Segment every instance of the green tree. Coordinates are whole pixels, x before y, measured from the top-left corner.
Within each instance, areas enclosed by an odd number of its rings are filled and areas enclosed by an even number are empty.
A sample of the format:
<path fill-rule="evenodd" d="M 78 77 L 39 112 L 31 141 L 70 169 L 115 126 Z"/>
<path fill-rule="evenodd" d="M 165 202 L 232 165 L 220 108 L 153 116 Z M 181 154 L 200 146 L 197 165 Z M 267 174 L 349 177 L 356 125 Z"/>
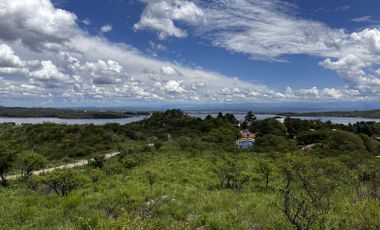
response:
<path fill-rule="evenodd" d="M 324 154 L 329 155 L 338 155 L 347 153 L 352 154 L 360 154 L 367 153 L 366 148 L 364 144 L 364 142 L 360 136 L 354 134 L 346 131 L 342 131 L 338 130 L 331 133 L 331 135 L 324 141 L 322 146 L 323 148 Z"/>
<path fill-rule="evenodd" d="M 31 151 L 26 151 L 19 154 L 18 161 L 19 168 L 21 169 L 21 174 L 28 177 L 32 175 L 33 170 L 35 170 L 43 168 L 46 164 L 47 160 L 45 157 L 38 153 Z"/>
<path fill-rule="evenodd" d="M 375 158 L 363 163 L 359 166 L 357 170 L 356 181 L 356 192 L 358 197 L 361 198 L 370 198 L 375 200 L 379 200 L 380 198 L 380 160 L 379 158 Z"/>
<path fill-rule="evenodd" d="M 44 182 L 54 191 L 59 195 L 62 196 L 67 196 L 70 192 L 84 184 L 89 179 L 85 177 L 75 169 L 65 169 L 63 170 L 56 170 L 52 172 L 47 175 Z"/>
<path fill-rule="evenodd" d="M 230 154 L 225 154 L 220 160 L 216 162 L 213 171 L 217 176 L 219 181 L 219 185 L 220 189 L 231 189 L 237 192 L 241 191 L 243 187 L 250 179 L 249 175 L 245 172 L 246 166 L 243 161 L 239 161 L 234 155 Z"/>
<path fill-rule="evenodd" d="M 332 159 L 321 159 L 305 156 L 291 156 L 289 155 L 284 158 L 280 167 L 284 180 L 284 184 L 280 190 L 282 198 L 281 208 L 284 214 L 289 221 L 297 230 L 320 229 L 325 226 L 326 220 L 331 209 L 331 197 L 336 188 L 346 181 L 345 176 L 347 172 L 346 168 L 340 163 Z"/>
<path fill-rule="evenodd" d="M 270 177 L 272 173 L 273 169 L 273 165 L 272 164 L 269 160 L 263 159 L 259 159 L 257 162 L 258 171 L 263 175 L 265 183 L 265 188 L 268 189 L 270 181 Z"/>
<path fill-rule="evenodd" d="M 148 170 L 145 173 L 145 175 L 147 179 L 150 189 L 151 193 L 153 192 L 153 186 L 156 181 L 157 177 L 157 174 L 152 171 Z"/>
<path fill-rule="evenodd" d="M 226 125 L 211 130 L 207 135 L 202 138 L 203 141 L 211 143 L 224 144 L 228 144 L 230 145 L 234 143 L 238 137 L 239 136 L 238 131 L 235 127 L 229 124 L 224 124 Z"/>
<path fill-rule="evenodd" d="M 287 128 L 280 122 L 273 118 L 269 118 L 267 119 L 261 120 L 257 120 L 253 122 L 249 129 L 251 132 L 256 133 L 260 136 L 264 136 L 265 135 L 270 134 L 278 136 L 286 136 L 287 134 Z"/>
<path fill-rule="evenodd" d="M 6 175 L 9 171 L 14 163 L 14 159 L 13 154 L 9 151 L 8 146 L 7 147 L 4 143 L 0 143 L 0 174 L 1 184 L 5 186 L 7 183 Z"/>
<path fill-rule="evenodd" d="M 98 154 L 90 161 L 90 163 L 91 165 L 96 168 L 103 168 L 104 165 L 106 160 L 104 155 Z"/>
<path fill-rule="evenodd" d="M 293 151 L 297 149 L 297 147 L 294 142 L 295 141 L 290 141 L 286 138 L 282 136 L 278 136 L 270 134 L 263 136 L 259 136 L 256 140 L 255 146 L 254 149 L 259 152 L 286 152 Z"/>
<path fill-rule="evenodd" d="M 251 122 L 256 120 L 257 119 L 255 115 L 254 115 L 252 111 L 248 111 L 245 116 L 245 121 Z"/>

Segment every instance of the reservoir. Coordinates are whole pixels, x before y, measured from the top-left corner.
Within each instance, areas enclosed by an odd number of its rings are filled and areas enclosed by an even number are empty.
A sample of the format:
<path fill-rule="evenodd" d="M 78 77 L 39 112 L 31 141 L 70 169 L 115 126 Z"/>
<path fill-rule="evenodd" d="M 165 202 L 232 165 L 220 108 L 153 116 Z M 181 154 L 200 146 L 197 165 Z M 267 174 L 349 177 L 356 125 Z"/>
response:
<path fill-rule="evenodd" d="M 19 125 L 22 124 L 39 124 L 43 123 L 48 122 L 59 124 L 67 124 L 71 125 L 76 124 L 86 124 L 103 125 L 107 123 L 117 123 L 122 125 L 127 124 L 134 122 L 143 120 L 147 116 L 136 116 L 128 118 L 104 119 L 68 119 L 39 117 L 37 118 L 22 118 L 4 117 L 0 117 L 0 123 L 13 122 Z M 380 119 L 365 118 L 355 117 L 327 117 L 297 116 L 292 117 L 297 118 L 304 120 L 320 120 L 324 122 L 329 121 L 335 124 L 342 124 L 347 125 L 350 123 L 354 123 L 363 121 L 366 122 L 372 122 L 370 121 L 380 122 Z M 274 117 L 277 115 L 273 114 L 256 114 L 257 119 L 264 119 Z M 194 117 L 204 118 L 209 114 L 205 113 L 190 113 L 190 115 Z M 244 119 L 245 114 L 234 114 L 239 121 Z M 211 113 L 210 116 L 216 117 L 218 113 Z"/>

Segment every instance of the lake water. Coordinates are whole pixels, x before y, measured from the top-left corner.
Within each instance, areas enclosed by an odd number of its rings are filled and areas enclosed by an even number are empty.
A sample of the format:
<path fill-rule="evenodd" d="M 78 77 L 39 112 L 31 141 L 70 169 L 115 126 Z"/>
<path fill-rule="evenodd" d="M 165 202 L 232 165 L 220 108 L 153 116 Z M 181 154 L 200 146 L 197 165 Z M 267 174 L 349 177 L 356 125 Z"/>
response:
<path fill-rule="evenodd" d="M 87 124 L 102 125 L 108 123 L 118 123 L 122 125 L 142 120 L 146 117 L 144 116 L 135 116 L 135 117 L 115 119 L 71 119 L 49 118 L 18 118 L 0 117 L 0 123 L 11 122 L 18 124 L 40 124 L 46 122 L 50 122 L 60 124 Z M 373 121 L 380 122 L 380 119 L 361 118 L 343 117 L 314 117 L 297 116 L 293 117 L 305 120 L 320 120 L 324 122 L 329 121 L 336 124 L 345 124 L 354 123 L 362 121 L 367 121 L 365 122 Z M 277 115 L 271 114 L 257 114 L 256 117 L 259 119 L 271 118 Z M 204 113 L 193 113 L 189 115 L 194 117 L 205 118 L 208 114 Z M 238 120 L 243 120 L 246 114 L 234 114 Z M 218 114 L 210 114 L 215 117 Z"/>

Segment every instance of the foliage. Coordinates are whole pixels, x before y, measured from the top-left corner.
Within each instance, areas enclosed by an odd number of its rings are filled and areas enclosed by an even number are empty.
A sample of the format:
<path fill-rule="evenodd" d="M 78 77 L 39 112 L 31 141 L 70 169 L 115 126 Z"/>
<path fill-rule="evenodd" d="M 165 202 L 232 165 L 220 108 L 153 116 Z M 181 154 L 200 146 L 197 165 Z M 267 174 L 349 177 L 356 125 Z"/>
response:
<path fill-rule="evenodd" d="M 20 153 L 17 161 L 19 169 L 21 170 L 21 174 L 27 177 L 32 175 L 32 171 L 43 168 L 46 164 L 47 163 L 47 159 L 45 157 L 38 153 L 31 151 L 26 151 L 21 153 Z"/>
<path fill-rule="evenodd" d="M 367 134 L 375 130 L 376 124 L 354 125 L 348 126 L 316 121 L 303 121 L 288 118 L 283 125 L 273 119 L 263 122 L 256 120 L 252 122 L 252 128 L 256 123 L 257 145 L 251 149 L 237 149 L 234 142 L 238 136 L 239 128 L 231 115 L 220 113 L 215 119 L 211 116 L 201 119 L 190 117 L 177 109 L 156 114 L 140 122 L 126 125 L 110 124 L 98 126 L 88 125 L 61 125 L 49 124 L 16 126 L 11 124 L 0 125 L 0 136 L 5 143 L 0 152 L 10 152 L 22 156 L 24 151 L 38 151 L 49 159 L 49 166 L 70 162 L 84 154 L 87 159 L 95 157 L 89 153 L 119 149 L 122 154 L 106 160 L 99 159 L 101 167 L 89 165 L 74 169 L 58 170 L 39 176 L 29 177 L 25 180 L 8 180 L 10 186 L 0 189 L 1 228 L 10 229 L 308 229 L 379 229 L 380 218 L 379 193 L 379 160 L 373 155 L 378 155 L 375 138 Z M 321 142 L 313 151 L 296 150 L 296 143 L 301 144 Z M 158 151 L 147 145 L 155 142 L 162 143 Z M 6 173 L 12 174 L 16 169 L 9 163 Z M 14 165 L 19 165 L 20 158 L 15 158 Z"/>
<path fill-rule="evenodd" d="M 126 118 L 131 116 L 142 115 L 147 115 L 147 112 L 140 112 L 134 111 L 122 112 L 106 111 L 84 110 L 61 109 L 51 108 L 33 108 L 11 107 L 0 107 L 0 116 L 3 117 L 53 117 L 69 119 L 94 119 L 117 118 Z"/>
<path fill-rule="evenodd" d="M 282 210 L 289 221 L 297 230 L 319 228 L 314 226 L 324 226 L 324 224 L 331 208 L 331 203 L 330 201 L 334 191 L 342 181 L 341 177 L 345 172 L 344 166 L 338 162 L 331 159 L 317 159 L 310 157 L 289 156 L 284 159 L 282 168 L 282 172 L 285 182 L 281 189 L 282 195 L 282 202 L 281 206 Z"/>
<path fill-rule="evenodd" d="M 103 168 L 103 167 L 105 163 L 105 156 L 100 154 L 97 154 L 93 159 L 93 161 L 92 159 L 90 163 L 93 167 L 98 168 Z"/>
<path fill-rule="evenodd" d="M 263 175 L 265 183 L 265 188 L 268 189 L 270 181 L 270 177 L 273 171 L 273 166 L 271 162 L 269 160 L 265 159 L 258 159 L 257 164 L 258 171 Z"/>
<path fill-rule="evenodd" d="M 216 162 L 214 169 L 214 171 L 217 176 L 219 181 L 219 185 L 220 189 L 232 189 L 235 191 L 242 191 L 243 187 L 250 179 L 248 174 L 244 172 L 245 166 L 244 162 L 240 161 L 234 156 L 230 154 L 224 154 L 219 161 Z"/>
<path fill-rule="evenodd" d="M 297 143 L 301 145 L 305 145 L 317 143 L 321 143 L 322 141 L 326 140 L 331 133 L 331 131 L 327 130 L 310 130 L 308 131 L 303 131 L 299 133 L 298 134 L 296 137 Z"/>
<path fill-rule="evenodd" d="M 380 200 L 380 175 L 379 171 L 380 167 L 380 158 L 375 158 L 377 159 L 372 159 L 369 161 L 361 164 L 358 168 L 356 178 L 356 192 L 357 196 L 361 199 L 366 198 L 371 198 L 376 200 Z"/>
<path fill-rule="evenodd" d="M 345 153 L 352 153 L 363 154 L 367 152 L 363 140 L 358 136 L 352 133 L 346 131 L 342 131 L 338 130 L 338 131 L 331 132 L 333 133 L 323 142 L 323 148 L 324 154 L 329 155 L 337 155 Z"/>
<path fill-rule="evenodd" d="M 294 142 L 289 140 L 282 136 L 278 136 L 270 134 L 268 134 L 264 136 L 260 136 L 256 139 L 256 143 L 254 147 L 254 150 L 260 152 L 287 152 L 296 150 L 297 148 Z"/>
<path fill-rule="evenodd" d="M 0 143 L 0 174 L 1 184 L 3 185 L 7 185 L 6 175 L 10 170 L 13 164 L 14 164 L 14 159 L 15 161 L 13 154 L 9 151 L 9 147 L 4 144 L 5 143 Z"/>
<path fill-rule="evenodd" d="M 49 187 L 51 189 L 58 195 L 62 196 L 66 196 L 75 189 L 79 187 L 85 183 L 86 182 L 86 178 L 81 174 L 75 170 L 73 169 L 66 169 L 64 170 L 55 170 L 54 172 L 50 173 L 46 176 L 45 182 Z"/>
<path fill-rule="evenodd" d="M 257 133 L 258 136 L 263 136 L 269 134 L 279 136 L 286 136 L 287 130 L 287 128 L 280 122 L 273 118 L 269 118 L 267 119 L 254 121 L 250 127 L 249 126 L 249 131 L 254 132 L 252 133 Z"/>

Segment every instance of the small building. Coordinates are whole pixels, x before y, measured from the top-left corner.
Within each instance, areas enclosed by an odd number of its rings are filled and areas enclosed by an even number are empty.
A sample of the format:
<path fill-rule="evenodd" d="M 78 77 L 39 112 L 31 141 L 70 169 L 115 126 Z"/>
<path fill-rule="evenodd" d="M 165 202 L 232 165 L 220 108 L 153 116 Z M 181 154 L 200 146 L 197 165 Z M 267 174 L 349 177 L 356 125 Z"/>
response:
<path fill-rule="evenodd" d="M 236 142 L 237 146 L 242 148 L 246 147 L 250 147 L 255 145 L 255 139 L 253 138 L 242 137 L 244 138 L 239 138 Z"/>
<path fill-rule="evenodd" d="M 251 131 L 245 130 L 241 130 L 240 133 L 243 138 L 256 138 L 256 135 L 255 134 L 250 132 Z"/>

